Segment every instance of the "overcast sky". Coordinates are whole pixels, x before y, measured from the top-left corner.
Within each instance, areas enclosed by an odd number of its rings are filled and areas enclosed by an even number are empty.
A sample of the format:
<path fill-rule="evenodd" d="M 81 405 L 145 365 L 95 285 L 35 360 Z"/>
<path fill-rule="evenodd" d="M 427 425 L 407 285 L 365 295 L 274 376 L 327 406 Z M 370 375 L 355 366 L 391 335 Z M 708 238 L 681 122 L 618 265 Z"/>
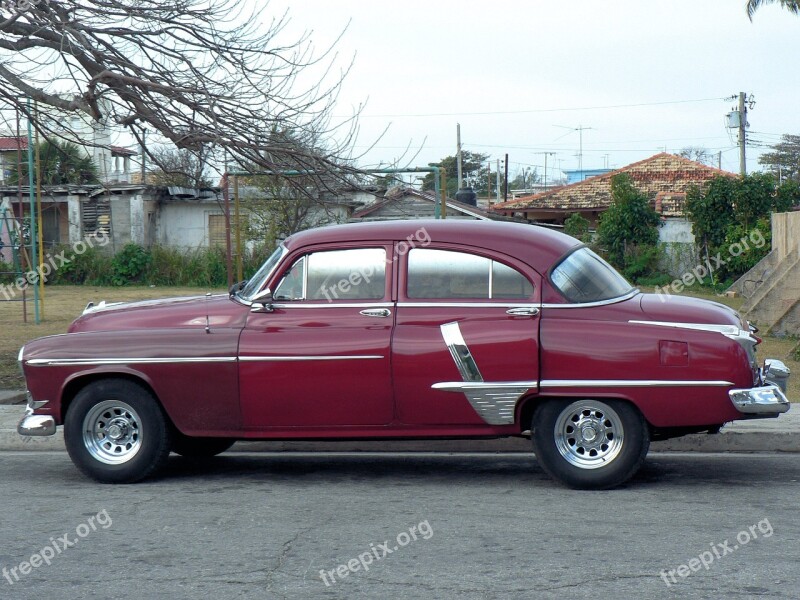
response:
<path fill-rule="evenodd" d="M 409 0 L 391 3 L 372 0 L 272 0 L 266 14 L 290 10 L 292 30 L 310 29 L 315 46 L 323 47 L 348 27 L 338 47 L 343 66 L 355 55 L 355 63 L 345 83 L 337 114 L 348 114 L 352 108 L 366 101 L 356 153 L 364 152 L 388 125 L 388 131 L 360 161 L 361 166 L 399 162 L 400 166 L 422 166 L 456 152 L 456 123 L 461 123 L 462 148 L 500 158 L 508 152 L 511 171 L 534 166 L 543 173 L 544 153 L 548 151 L 548 179 L 559 176 L 552 168 L 577 169 L 580 135 L 575 128 L 583 127 L 583 168 L 621 167 L 664 150 L 675 153 L 690 145 L 722 153 L 722 168 L 738 172 L 738 154 L 735 131 L 727 129 L 725 117 L 736 102 L 726 99 L 741 91 L 754 95 L 755 105 L 749 116 L 751 146 L 748 153 L 748 171 L 758 170 L 759 145 L 775 143 L 783 133 L 800 134 L 800 79 L 797 65 L 800 46 L 800 18 L 771 5 L 760 8 L 751 24 L 746 15 L 744 0 L 674 0 L 658 2 L 638 0 L 493 1 Z"/>

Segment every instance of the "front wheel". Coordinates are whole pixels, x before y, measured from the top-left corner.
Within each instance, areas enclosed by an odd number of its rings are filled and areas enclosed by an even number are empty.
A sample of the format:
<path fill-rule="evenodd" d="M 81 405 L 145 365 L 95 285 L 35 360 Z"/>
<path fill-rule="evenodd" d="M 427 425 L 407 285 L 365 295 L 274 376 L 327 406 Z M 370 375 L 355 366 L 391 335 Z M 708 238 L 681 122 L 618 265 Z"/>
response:
<path fill-rule="evenodd" d="M 120 379 L 109 379 L 94 382 L 80 391 L 70 405 L 65 418 L 64 427 L 65 443 L 72 462 L 86 475 L 102 483 L 132 483 L 145 478 L 162 466 L 168 457 L 171 443 L 169 426 L 159 404 L 147 390 L 133 382 Z"/>
<path fill-rule="evenodd" d="M 553 400 L 547 401 L 535 412 L 531 426 L 533 444 L 537 459 L 544 470 L 553 478 L 570 487 L 578 489 L 606 489 L 620 485 L 631 478 L 637 472 L 644 460 L 649 448 L 649 429 L 641 413 L 633 406 L 623 401 L 583 399 L 576 401 Z"/>

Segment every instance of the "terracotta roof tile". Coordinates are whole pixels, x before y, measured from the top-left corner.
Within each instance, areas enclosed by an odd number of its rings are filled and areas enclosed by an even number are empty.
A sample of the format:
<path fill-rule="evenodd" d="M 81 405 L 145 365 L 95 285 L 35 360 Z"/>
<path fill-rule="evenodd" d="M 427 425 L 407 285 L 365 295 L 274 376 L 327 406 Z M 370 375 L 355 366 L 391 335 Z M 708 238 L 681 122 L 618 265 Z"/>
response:
<path fill-rule="evenodd" d="M 0 151 L 9 151 L 18 149 L 27 150 L 28 147 L 27 138 L 25 137 L 5 136 L 0 136 Z"/>
<path fill-rule="evenodd" d="M 660 212 L 665 216 L 682 216 L 686 191 L 692 186 L 701 185 L 720 175 L 734 177 L 734 173 L 722 170 L 669 153 L 659 153 L 649 158 L 629 165 L 620 169 L 563 187 L 534 195 L 520 198 L 493 206 L 492 210 L 507 213 L 537 210 L 564 211 L 589 210 L 605 210 L 611 203 L 611 177 L 625 172 L 630 176 L 635 187 L 644 193 L 655 203 L 660 197 Z"/>

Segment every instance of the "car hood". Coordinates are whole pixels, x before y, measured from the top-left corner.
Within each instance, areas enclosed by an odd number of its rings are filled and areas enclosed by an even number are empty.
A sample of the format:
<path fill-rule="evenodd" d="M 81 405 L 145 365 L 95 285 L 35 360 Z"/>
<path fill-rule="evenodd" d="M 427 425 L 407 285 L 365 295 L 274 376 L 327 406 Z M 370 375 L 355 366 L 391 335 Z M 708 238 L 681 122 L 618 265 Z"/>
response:
<path fill-rule="evenodd" d="M 726 305 L 712 301 L 682 296 L 675 296 L 660 294 L 641 294 L 640 304 L 642 311 L 649 320 L 663 322 L 729 325 L 746 328 L 746 325 L 736 311 Z"/>
<path fill-rule="evenodd" d="M 243 327 L 249 311 L 248 307 L 232 299 L 226 294 L 211 296 L 184 297 L 125 303 L 100 304 L 89 308 L 69 327 L 69 333 L 93 331 L 176 328 L 203 328 L 207 327 L 236 328 Z"/>

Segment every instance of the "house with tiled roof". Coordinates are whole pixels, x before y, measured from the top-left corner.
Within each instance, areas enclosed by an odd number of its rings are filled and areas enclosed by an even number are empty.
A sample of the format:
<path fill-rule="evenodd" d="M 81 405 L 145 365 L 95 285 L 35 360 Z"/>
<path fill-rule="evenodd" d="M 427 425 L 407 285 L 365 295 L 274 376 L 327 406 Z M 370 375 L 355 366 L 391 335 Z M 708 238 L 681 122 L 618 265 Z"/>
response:
<path fill-rule="evenodd" d="M 353 222 L 360 221 L 374 221 L 404 219 L 421 219 L 434 218 L 441 209 L 441 199 L 436 197 L 433 192 L 424 192 L 408 186 L 399 185 L 389 189 L 383 198 L 353 213 L 349 220 Z M 445 203 L 446 209 L 445 218 L 481 220 L 514 220 L 501 214 L 485 210 L 475 205 L 469 204 L 446 198 Z"/>
<path fill-rule="evenodd" d="M 666 219 L 685 219 L 684 208 L 687 190 L 693 186 L 701 186 L 719 175 L 735 177 L 734 173 L 722 170 L 679 156 L 667 153 L 660 153 L 651 157 L 616 170 L 553 190 L 494 205 L 491 210 L 510 216 L 520 217 L 530 222 L 562 224 L 571 213 L 579 213 L 595 226 L 599 215 L 611 205 L 611 180 L 616 174 L 627 173 L 635 187 L 649 197 L 656 211 Z"/>

